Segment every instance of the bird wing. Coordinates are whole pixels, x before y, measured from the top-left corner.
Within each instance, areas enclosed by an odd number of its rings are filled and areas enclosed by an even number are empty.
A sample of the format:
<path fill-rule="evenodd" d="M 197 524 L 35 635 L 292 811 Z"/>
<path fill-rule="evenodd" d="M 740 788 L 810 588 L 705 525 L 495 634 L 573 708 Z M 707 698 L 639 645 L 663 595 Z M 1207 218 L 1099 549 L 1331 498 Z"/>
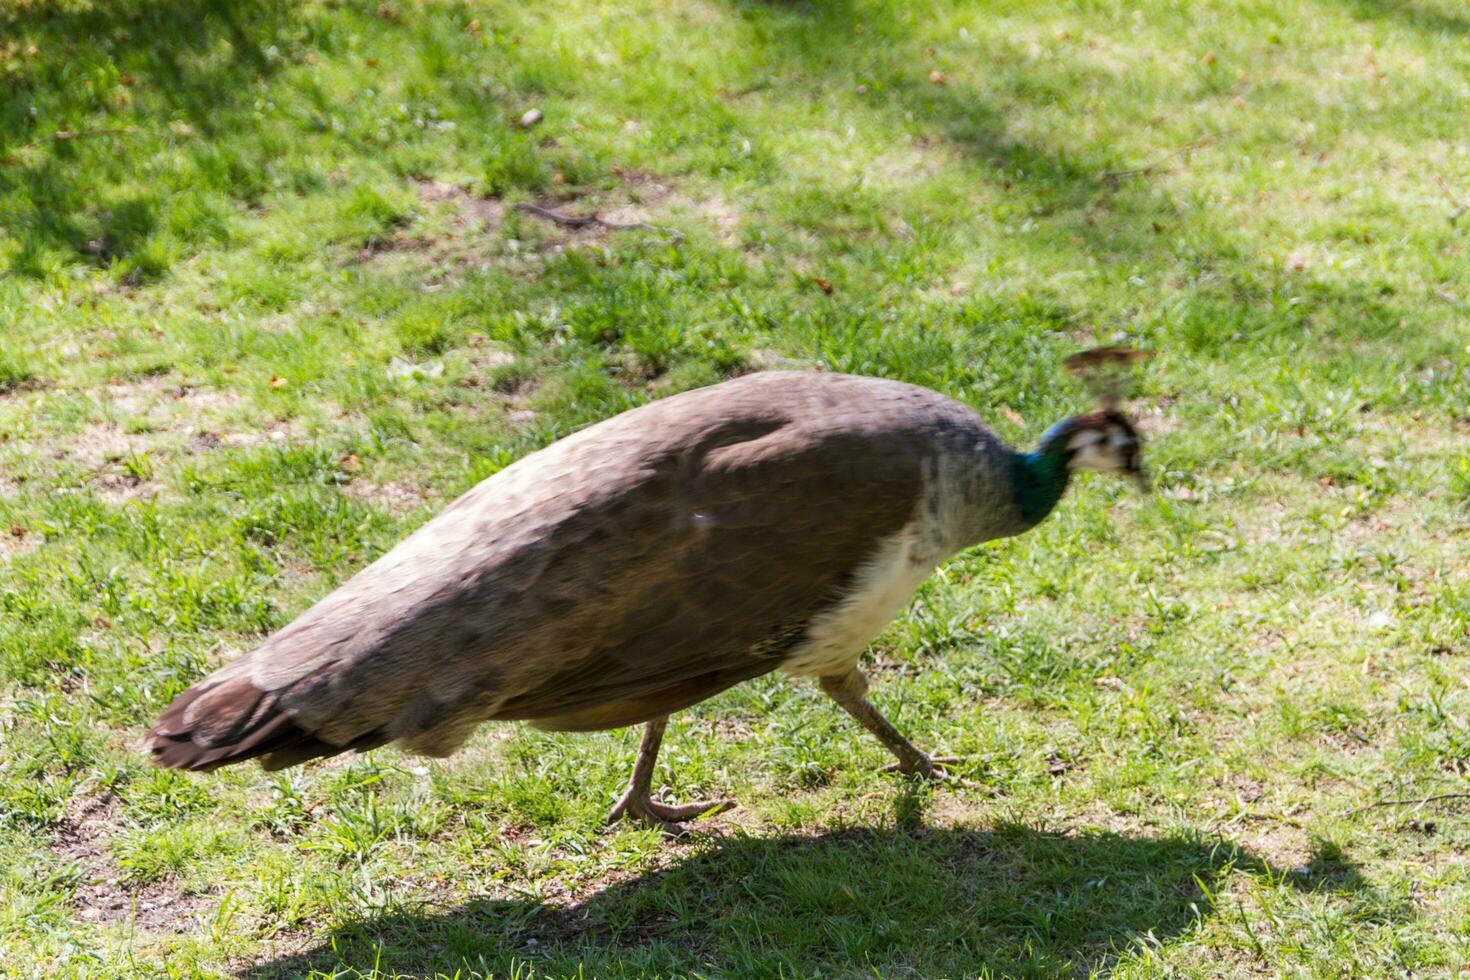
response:
<path fill-rule="evenodd" d="M 907 525 L 920 498 L 921 462 L 916 445 L 899 440 L 878 442 L 850 430 L 813 431 L 793 424 L 707 452 L 675 500 L 666 501 L 658 520 L 670 530 L 641 537 L 648 548 L 582 569 L 566 568 L 585 594 L 595 587 L 588 573 L 604 584 L 606 601 L 586 604 L 568 637 L 579 653 L 565 669 L 542 677 L 502 705 L 495 717 L 533 719 L 544 727 L 567 729 L 604 728 L 665 715 L 774 668 L 804 637 L 809 622 L 843 595 L 881 543 Z"/>
<path fill-rule="evenodd" d="M 270 766 L 396 739 L 413 751 L 447 755 L 483 720 L 521 718 L 558 728 L 605 728 L 659 716 L 774 668 L 799 641 L 812 617 L 838 599 L 879 545 L 911 521 L 924 485 L 934 393 L 890 383 L 807 375 L 812 383 L 743 379 L 646 406 L 575 434 L 493 476 L 253 652 L 184 691 L 149 733 L 156 758 L 165 764 L 201 769 L 264 753 Z"/>

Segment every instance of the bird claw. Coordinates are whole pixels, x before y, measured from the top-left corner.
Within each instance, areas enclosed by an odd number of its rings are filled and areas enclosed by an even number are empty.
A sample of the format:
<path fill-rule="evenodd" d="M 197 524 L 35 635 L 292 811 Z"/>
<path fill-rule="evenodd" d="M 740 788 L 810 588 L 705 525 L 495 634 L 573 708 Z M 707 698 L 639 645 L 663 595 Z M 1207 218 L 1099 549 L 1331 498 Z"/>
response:
<path fill-rule="evenodd" d="M 946 771 L 945 768 L 964 764 L 967 760 L 962 757 L 952 756 L 926 757 L 923 763 L 905 768 L 904 764 L 895 762 L 882 768 L 884 772 L 899 772 L 950 785 L 972 789 L 984 789 L 984 786 Z"/>
<path fill-rule="evenodd" d="M 689 831 L 682 822 L 734 808 L 735 802 L 730 799 L 694 802 L 682 804 L 668 804 L 644 794 L 639 794 L 630 788 L 620 799 L 608 815 L 607 822 L 611 824 L 623 819 L 633 819 L 659 830 L 671 837 L 681 837 Z"/>

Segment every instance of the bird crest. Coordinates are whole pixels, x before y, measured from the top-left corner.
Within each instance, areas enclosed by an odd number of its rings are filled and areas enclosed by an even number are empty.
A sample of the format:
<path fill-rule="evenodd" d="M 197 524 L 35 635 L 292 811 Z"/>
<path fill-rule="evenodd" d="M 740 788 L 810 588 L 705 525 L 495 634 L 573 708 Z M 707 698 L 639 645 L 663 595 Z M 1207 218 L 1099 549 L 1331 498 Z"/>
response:
<path fill-rule="evenodd" d="M 1121 402 L 1132 390 L 1136 377 L 1131 370 L 1134 365 L 1150 359 L 1154 352 L 1118 345 L 1092 348 L 1069 356 L 1064 363 L 1066 369 L 1079 379 L 1099 401 L 1104 410 L 1117 411 Z"/>

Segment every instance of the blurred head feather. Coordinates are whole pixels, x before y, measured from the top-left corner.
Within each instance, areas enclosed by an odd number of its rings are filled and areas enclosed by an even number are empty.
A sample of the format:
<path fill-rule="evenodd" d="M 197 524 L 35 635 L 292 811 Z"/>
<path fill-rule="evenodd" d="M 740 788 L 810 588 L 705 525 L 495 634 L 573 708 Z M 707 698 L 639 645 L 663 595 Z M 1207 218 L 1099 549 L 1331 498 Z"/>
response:
<path fill-rule="evenodd" d="M 1132 366 L 1153 357 L 1153 352 L 1122 346 L 1103 346 L 1079 352 L 1068 357 L 1064 363 L 1066 368 L 1083 382 L 1106 410 L 1117 411 L 1120 403 L 1132 389 L 1135 376 L 1131 370 Z"/>

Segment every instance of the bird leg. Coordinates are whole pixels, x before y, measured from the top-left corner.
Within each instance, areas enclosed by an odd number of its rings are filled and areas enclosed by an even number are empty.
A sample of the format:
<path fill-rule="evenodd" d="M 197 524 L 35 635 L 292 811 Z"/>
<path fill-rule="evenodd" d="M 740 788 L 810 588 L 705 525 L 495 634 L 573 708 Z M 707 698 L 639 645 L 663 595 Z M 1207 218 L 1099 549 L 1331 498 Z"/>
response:
<path fill-rule="evenodd" d="M 916 746 L 892 725 L 866 697 L 868 685 L 865 676 L 855 667 L 846 674 L 820 677 L 820 686 L 833 700 L 884 744 L 899 761 L 886 769 L 971 787 L 975 784 L 943 772 L 940 767 L 962 761 L 954 757 L 931 757 Z"/>
<path fill-rule="evenodd" d="M 665 804 L 652 798 L 650 789 L 657 756 L 668 721 L 667 716 L 647 722 L 645 727 L 629 783 L 624 793 L 609 814 L 607 820 L 610 824 L 624 818 L 637 819 L 672 836 L 679 836 L 686 831 L 680 822 L 734 807 L 733 800 L 704 801 L 680 805 Z"/>

